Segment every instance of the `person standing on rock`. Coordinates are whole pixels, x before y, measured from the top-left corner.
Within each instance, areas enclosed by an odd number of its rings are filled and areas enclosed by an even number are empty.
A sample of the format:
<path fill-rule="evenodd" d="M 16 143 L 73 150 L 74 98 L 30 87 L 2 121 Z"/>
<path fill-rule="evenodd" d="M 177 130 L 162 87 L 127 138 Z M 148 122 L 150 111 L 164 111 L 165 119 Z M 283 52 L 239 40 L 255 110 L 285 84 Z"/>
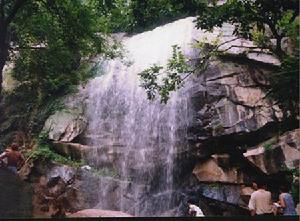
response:
<path fill-rule="evenodd" d="M 24 158 L 23 158 L 21 153 L 18 150 L 18 145 L 15 143 L 14 143 L 9 147 L 11 148 L 6 149 L 0 156 L 0 160 L 2 163 L 2 165 L 5 159 L 6 161 L 6 168 L 10 171 L 15 174 L 17 174 L 17 172 L 18 168 L 22 166 L 24 162 Z"/>
<path fill-rule="evenodd" d="M 262 180 L 258 180 L 256 183 L 258 189 L 252 193 L 249 201 L 248 208 L 249 208 L 251 212 L 251 216 L 260 215 L 270 215 L 270 216 L 274 215 L 273 212 L 272 206 L 273 204 L 271 197 L 271 192 L 267 191 L 266 190 L 266 185 L 264 181 Z"/>
<path fill-rule="evenodd" d="M 196 206 L 192 200 L 188 200 L 187 203 L 189 209 L 188 214 L 191 216 L 200 217 L 204 217 L 204 215 L 201 209 L 197 206 Z"/>
<path fill-rule="evenodd" d="M 290 193 L 288 193 L 289 190 L 287 186 L 285 185 L 281 185 L 280 188 L 279 203 L 282 209 L 282 215 L 287 216 L 293 216 L 297 215 L 295 208 L 295 205 L 292 197 Z"/>

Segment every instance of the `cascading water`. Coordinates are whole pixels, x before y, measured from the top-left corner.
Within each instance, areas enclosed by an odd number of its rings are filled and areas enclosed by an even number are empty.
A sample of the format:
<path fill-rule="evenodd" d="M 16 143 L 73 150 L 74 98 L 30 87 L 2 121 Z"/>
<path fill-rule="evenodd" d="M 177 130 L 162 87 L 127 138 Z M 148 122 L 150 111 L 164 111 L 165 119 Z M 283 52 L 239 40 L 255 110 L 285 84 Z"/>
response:
<path fill-rule="evenodd" d="M 110 60 L 102 62 L 101 75 L 90 81 L 86 88 L 88 92 L 87 109 L 89 124 L 86 134 L 88 145 L 93 147 L 86 159 L 88 164 L 98 169 L 99 181 L 98 189 L 94 191 L 98 198 L 97 208 L 124 211 L 136 216 L 158 216 L 163 214 L 174 207 L 175 193 L 173 174 L 176 173 L 174 161 L 176 154 L 187 147 L 187 129 L 191 116 L 192 107 L 190 103 L 191 83 L 186 83 L 185 87 L 174 93 L 166 105 L 161 104 L 159 100 L 149 101 L 143 88 L 139 87 L 140 83 L 137 74 L 153 64 L 165 65 L 172 54 L 172 45 L 179 45 L 187 56 L 194 56 L 195 52 L 191 49 L 193 40 L 199 33 L 194 27 L 193 18 L 187 18 L 157 28 L 153 30 L 124 39 L 122 42 L 127 53 L 126 60 L 130 61 L 131 65 L 126 65 L 119 59 Z"/>

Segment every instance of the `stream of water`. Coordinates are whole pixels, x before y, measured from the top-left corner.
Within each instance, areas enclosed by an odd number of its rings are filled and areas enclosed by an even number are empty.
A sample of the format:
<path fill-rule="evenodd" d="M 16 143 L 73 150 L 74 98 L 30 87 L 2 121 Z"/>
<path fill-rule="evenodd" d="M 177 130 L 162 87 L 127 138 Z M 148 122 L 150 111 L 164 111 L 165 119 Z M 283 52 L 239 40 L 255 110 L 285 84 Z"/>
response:
<path fill-rule="evenodd" d="M 176 200 L 174 177 L 176 170 L 176 162 L 174 162 L 177 153 L 183 150 L 187 145 L 187 128 L 191 120 L 192 112 L 190 97 L 192 83 L 186 82 L 185 87 L 173 94 L 167 104 L 161 104 L 159 99 L 154 101 L 149 101 L 143 88 L 139 87 L 140 83 L 137 74 L 153 64 L 165 65 L 172 54 L 172 45 L 178 45 L 187 56 L 191 57 L 196 55 L 191 45 L 198 32 L 194 27 L 193 18 L 186 18 L 131 37 L 124 38 L 122 42 L 127 53 L 125 59 L 130 65 L 119 59 L 103 61 L 98 76 L 87 85 L 88 97 L 87 112 L 89 123 L 86 135 L 88 139 L 88 145 L 93 146 L 93 150 L 88 157 L 89 164 L 98 169 L 99 174 L 105 174 L 99 181 L 97 208 L 124 211 L 136 216 L 160 216 L 173 208 Z"/>

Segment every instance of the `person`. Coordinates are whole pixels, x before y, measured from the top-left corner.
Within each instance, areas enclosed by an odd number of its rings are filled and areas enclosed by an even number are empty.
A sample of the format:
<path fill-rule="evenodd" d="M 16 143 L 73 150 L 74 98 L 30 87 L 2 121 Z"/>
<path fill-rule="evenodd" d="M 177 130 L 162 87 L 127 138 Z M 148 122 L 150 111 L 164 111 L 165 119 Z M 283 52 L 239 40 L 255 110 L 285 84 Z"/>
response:
<path fill-rule="evenodd" d="M 187 203 L 189 210 L 188 212 L 190 216 L 200 217 L 204 217 L 204 215 L 201 209 L 197 206 L 195 204 L 192 200 L 188 200 Z"/>
<path fill-rule="evenodd" d="M 288 187 L 285 185 L 281 185 L 280 188 L 279 203 L 282 209 L 282 215 L 286 216 L 290 216 L 297 215 L 295 208 L 295 205 L 292 197 L 290 193 L 288 193 L 289 191 Z"/>
<path fill-rule="evenodd" d="M 252 189 L 254 189 L 256 191 L 258 189 L 257 184 L 254 180 L 252 183 Z"/>
<path fill-rule="evenodd" d="M 252 193 L 249 201 L 248 208 L 250 209 L 251 215 L 251 216 L 260 215 L 273 215 L 273 204 L 271 198 L 271 192 L 267 191 L 266 190 L 266 185 L 264 180 L 258 180 L 256 183 L 258 189 Z"/>
<path fill-rule="evenodd" d="M 17 174 L 17 172 L 18 168 L 22 166 L 24 162 L 24 158 L 23 158 L 21 153 L 18 150 L 18 145 L 15 143 L 14 143 L 9 147 L 11 148 L 6 149 L 0 156 L 0 161 L 2 161 L 2 165 L 5 164 L 7 169 L 15 174 Z"/>

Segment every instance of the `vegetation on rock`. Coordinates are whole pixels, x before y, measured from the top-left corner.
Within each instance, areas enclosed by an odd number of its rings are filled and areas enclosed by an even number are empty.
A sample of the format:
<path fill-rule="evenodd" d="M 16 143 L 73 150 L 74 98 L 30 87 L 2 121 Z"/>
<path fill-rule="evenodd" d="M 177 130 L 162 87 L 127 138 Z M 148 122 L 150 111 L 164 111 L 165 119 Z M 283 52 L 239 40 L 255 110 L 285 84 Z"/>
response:
<path fill-rule="evenodd" d="M 15 64 L 11 75 L 19 82 L 17 87 L 12 93 L 6 94 L 2 101 L 0 119 L 1 126 L 0 131 L 4 134 L 8 134 L 14 131 L 26 132 L 29 141 L 39 133 L 46 118 L 60 105 L 59 97 L 73 91 L 76 85 L 90 77 L 93 72 L 93 63 L 89 62 L 90 58 L 98 54 L 102 54 L 111 57 L 115 56 L 117 47 L 114 41 L 108 44 L 107 31 L 107 23 L 102 22 L 103 17 L 99 16 L 100 12 L 95 9 L 94 4 L 98 2 L 93 0 L 84 1 L 78 0 L 71 1 L 65 0 L 60 1 L 44 0 L 29 1 L 23 0 L 16 0 L 12 1 L 0 1 L 0 31 L 1 35 L 0 42 L 0 85 L 2 85 L 2 75 L 4 65 L 9 62 Z M 6 144 L 13 138 L 10 134 L 7 139 L 2 138 L 1 144 Z M 0 86 L 0 97 L 3 97 L 2 89 Z"/>
<path fill-rule="evenodd" d="M 25 154 L 27 157 L 27 161 L 31 160 L 35 161 L 36 160 L 44 162 L 52 161 L 60 164 L 69 165 L 73 167 L 79 167 L 83 166 L 85 162 L 83 160 L 79 161 L 74 161 L 76 160 L 71 159 L 71 157 L 66 157 L 59 154 L 55 152 L 51 149 L 51 144 L 48 140 L 48 135 L 45 133 L 41 133 L 39 136 L 38 141 L 36 145 L 33 149 L 26 152 Z"/>
<path fill-rule="evenodd" d="M 266 50 L 279 58 L 281 62 L 280 68 L 268 76 L 270 82 L 269 93 L 278 103 L 281 108 L 284 112 L 284 117 L 296 117 L 299 113 L 299 49 L 299 16 L 298 1 L 292 0 L 287 1 L 279 0 L 257 0 L 253 1 L 249 0 L 232 0 L 222 4 L 218 4 L 214 1 L 204 7 L 197 11 L 198 15 L 196 23 L 197 27 L 205 30 L 212 31 L 216 27 L 220 27 L 225 23 L 229 23 L 235 26 L 234 34 L 237 38 L 245 38 L 253 41 L 257 46 L 247 50 L 257 49 Z M 202 42 L 196 46 L 202 52 L 207 54 L 199 56 L 199 63 L 193 71 L 188 66 L 189 62 L 176 47 L 166 69 L 155 65 L 147 69 L 140 74 L 142 85 L 145 88 L 149 98 L 154 99 L 155 95 L 160 95 L 161 101 L 165 103 L 168 99 L 170 92 L 175 90 L 182 86 L 185 79 L 192 73 L 197 73 L 205 71 L 205 64 L 213 57 L 222 54 L 218 49 L 223 43 L 214 42 L 209 45 Z M 159 84 L 160 75 L 164 76 L 161 84 Z"/>

